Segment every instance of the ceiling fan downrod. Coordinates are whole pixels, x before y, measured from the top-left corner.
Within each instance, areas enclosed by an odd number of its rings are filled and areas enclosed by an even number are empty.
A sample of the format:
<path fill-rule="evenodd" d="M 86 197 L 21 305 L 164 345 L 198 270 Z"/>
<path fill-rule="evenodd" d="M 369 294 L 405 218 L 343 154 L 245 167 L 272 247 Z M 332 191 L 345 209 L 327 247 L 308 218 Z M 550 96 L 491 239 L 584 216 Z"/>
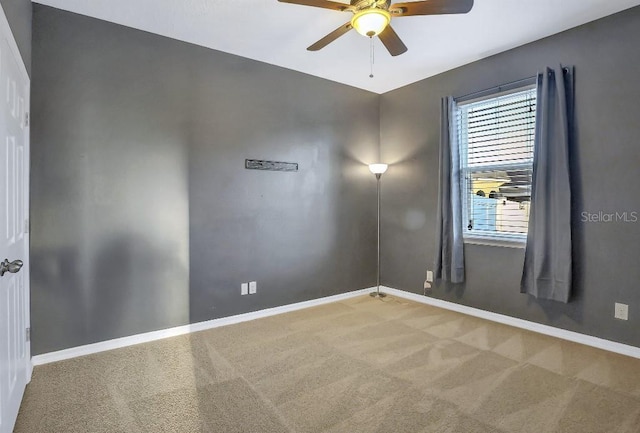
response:
<path fill-rule="evenodd" d="M 372 78 L 374 78 L 373 67 L 375 58 L 374 57 L 374 42 L 373 37 L 370 37 L 370 73 L 369 77 Z"/>

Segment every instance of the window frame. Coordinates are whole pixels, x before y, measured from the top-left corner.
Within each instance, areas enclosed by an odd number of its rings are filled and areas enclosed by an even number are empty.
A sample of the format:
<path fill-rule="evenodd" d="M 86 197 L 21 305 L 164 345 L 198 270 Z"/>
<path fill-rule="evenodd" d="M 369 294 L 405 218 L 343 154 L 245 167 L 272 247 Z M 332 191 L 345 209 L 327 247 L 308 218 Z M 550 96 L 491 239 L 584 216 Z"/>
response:
<path fill-rule="evenodd" d="M 525 83 L 521 81 L 517 84 L 506 89 L 502 87 L 490 89 L 472 98 L 457 98 L 453 107 L 454 128 L 453 135 L 456 139 L 456 145 L 460 163 L 459 172 L 460 190 L 462 209 L 462 235 L 464 243 L 482 245 L 518 248 L 524 248 L 526 245 L 527 233 L 485 232 L 470 230 L 467 225 L 470 213 L 469 204 L 470 177 L 468 173 L 473 172 L 469 169 L 468 162 L 469 149 L 462 137 L 464 135 L 458 122 L 461 117 L 460 107 L 490 100 L 523 92 L 530 92 L 537 93 L 537 82 L 533 79 Z M 533 155 L 530 162 L 515 162 L 482 166 L 483 172 L 497 169 L 525 169 L 530 168 L 533 172 Z M 534 114 L 534 123 L 533 127 L 534 135 L 533 140 L 535 140 L 535 132 L 537 120 L 536 114 Z M 530 220 L 527 219 L 527 227 Z"/>

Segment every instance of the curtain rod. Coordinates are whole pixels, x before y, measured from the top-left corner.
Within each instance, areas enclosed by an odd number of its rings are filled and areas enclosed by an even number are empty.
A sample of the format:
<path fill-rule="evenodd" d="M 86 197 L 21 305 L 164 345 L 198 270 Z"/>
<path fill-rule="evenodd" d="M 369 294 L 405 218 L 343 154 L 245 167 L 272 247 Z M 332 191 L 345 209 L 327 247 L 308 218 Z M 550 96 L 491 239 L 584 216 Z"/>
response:
<path fill-rule="evenodd" d="M 517 80 L 482 90 L 463 95 L 456 97 L 454 97 L 454 101 L 465 100 L 480 94 L 496 91 L 500 91 L 505 90 L 510 87 L 523 82 L 532 81 L 536 81 L 538 75 L 533 76 Z M 570 67 L 560 65 L 564 73 L 569 72 Z"/>
<path fill-rule="evenodd" d="M 468 99 L 475 96 L 490 92 L 506 90 L 505 88 L 508 88 L 517 84 L 536 80 L 537 75 L 517 80 L 499 85 L 495 86 L 482 90 L 463 95 L 454 98 L 454 100 L 457 101 Z"/>

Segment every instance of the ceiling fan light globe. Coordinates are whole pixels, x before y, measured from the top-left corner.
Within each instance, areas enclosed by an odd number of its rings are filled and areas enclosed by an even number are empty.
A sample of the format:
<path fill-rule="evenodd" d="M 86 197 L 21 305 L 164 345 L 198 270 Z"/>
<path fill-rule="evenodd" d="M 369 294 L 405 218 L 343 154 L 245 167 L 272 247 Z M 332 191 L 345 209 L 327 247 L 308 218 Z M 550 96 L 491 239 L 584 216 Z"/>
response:
<path fill-rule="evenodd" d="M 357 32 L 364 36 L 371 37 L 376 36 L 382 32 L 390 24 L 391 16 L 388 11 L 381 9 L 374 8 L 372 9 L 367 9 L 357 12 L 353 17 L 350 24 L 355 28 Z"/>

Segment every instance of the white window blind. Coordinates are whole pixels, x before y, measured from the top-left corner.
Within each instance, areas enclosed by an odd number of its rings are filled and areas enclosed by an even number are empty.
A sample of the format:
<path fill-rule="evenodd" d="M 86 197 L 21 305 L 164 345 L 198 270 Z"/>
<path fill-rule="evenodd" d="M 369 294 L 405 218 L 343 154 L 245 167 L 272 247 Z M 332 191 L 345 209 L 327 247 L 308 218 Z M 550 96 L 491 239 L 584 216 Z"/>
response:
<path fill-rule="evenodd" d="M 534 145 L 536 102 L 536 87 L 529 87 L 508 93 L 456 105 L 457 135 L 460 151 L 463 212 L 463 233 L 465 238 L 479 238 L 510 241 L 525 241 L 527 232 L 530 204 Z"/>

